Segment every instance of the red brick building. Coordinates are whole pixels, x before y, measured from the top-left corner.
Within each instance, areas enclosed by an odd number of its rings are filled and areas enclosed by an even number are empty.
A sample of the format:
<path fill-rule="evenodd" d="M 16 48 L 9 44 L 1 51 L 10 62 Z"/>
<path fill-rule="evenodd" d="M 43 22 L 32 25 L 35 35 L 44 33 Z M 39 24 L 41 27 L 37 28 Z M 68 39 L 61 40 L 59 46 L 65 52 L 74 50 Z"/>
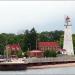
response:
<path fill-rule="evenodd" d="M 6 46 L 6 51 L 10 52 L 11 55 L 16 55 L 17 52 L 21 50 L 21 48 L 19 44 L 10 44 Z"/>
<path fill-rule="evenodd" d="M 39 42 L 38 45 L 38 49 L 42 51 L 49 50 L 54 50 L 59 51 L 61 49 L 58 43 L 56 42 Z"/>

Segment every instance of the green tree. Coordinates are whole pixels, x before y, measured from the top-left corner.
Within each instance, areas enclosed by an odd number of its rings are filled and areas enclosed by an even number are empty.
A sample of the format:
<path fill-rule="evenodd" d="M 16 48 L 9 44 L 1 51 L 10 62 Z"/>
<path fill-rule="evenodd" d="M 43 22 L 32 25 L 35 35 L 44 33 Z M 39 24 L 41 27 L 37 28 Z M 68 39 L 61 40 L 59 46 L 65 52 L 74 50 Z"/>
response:
<path fill-rule="evenodd" d="M 14 44 L 15 43 L 14 36 L 15 38 L 15 34 L 8 34 L 6 35 L 7 37 L 6 38 L 7 44 Z"/>
<path fill-rule="evenodd" d="M 72 38 L 73 36 L 73 42 L 74 52 L 75 54 L 75 34 L 73 34 Z"/>
<path fill-rule="evenodd" d="M 30 42 L 30 34 L 29 30 L 25 30 L 24 34 L 19 35 L 20 39 L 19 41 L 22 51 L 25 52 L 29 49 L 27 48 L 30 48 L 29 44 Z"/>
<path fill-rule="evenodd" d="M 31 50 L 36 49 L 36 46 L 37 34 L 34 28 L 32 28 L 30 32 L 30 40 L 29 44 L 31 45 Z"/>
<path fill-rule="evenodd" d="M 53 41 L 51 42 L 56 41 L 60 41 L 61 35 L 63 35 L 63 31 L 59 31 L 55 30 L 56 31 L 46 32 L 48 31 L 44 32 L 41 32 L 39 35 L 40 42 L 41 41 Z"/>
<path fill-rule="evenodd" d="M 59 41 L 61 36 L 63 33 L 63 31 L 60 31 L 56 30 L 52 32 L 53 39 L 56 41 Z"/>
<path fill-rule="evenodd" d="M 6 43 L 6 39 L 4 35 L 2 34 L 0 34 L 0 54 L 3 55 L 4 53 Z"/>

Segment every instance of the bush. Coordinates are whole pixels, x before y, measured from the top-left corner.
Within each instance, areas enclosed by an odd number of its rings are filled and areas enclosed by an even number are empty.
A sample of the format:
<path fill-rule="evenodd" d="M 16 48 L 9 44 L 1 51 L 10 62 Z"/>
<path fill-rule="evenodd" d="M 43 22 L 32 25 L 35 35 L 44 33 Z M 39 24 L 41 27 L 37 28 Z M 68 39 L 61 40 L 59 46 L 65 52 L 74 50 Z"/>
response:
<path fill-rule="evenodd" d="M 22 50 L 21 50 L 17 52 L 17 57 L 22 57 Z"/>
<path fill-rule="evenodd" d="M 28 52 L 25 52 L 24 55 L 26 57 L 28 57 Z"/>
<path fill-rule="evenodd" d="M 44 56 L 47 57 L 56 57 L 57 55 L 56 51 L 48 50 L 47 49 L 44 53 Z"/>

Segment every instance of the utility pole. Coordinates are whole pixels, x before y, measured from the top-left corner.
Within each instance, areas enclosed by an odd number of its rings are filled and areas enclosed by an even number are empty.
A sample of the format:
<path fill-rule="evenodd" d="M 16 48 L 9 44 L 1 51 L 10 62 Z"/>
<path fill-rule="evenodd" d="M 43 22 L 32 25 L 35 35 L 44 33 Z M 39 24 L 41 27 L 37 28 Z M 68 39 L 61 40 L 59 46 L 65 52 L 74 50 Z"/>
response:
<path fill-rule="evenodd" d="M 36 49 L 37 51 L 37 47 L 38 43 L 37 45 L 38 42 L 36 38 Z"/>

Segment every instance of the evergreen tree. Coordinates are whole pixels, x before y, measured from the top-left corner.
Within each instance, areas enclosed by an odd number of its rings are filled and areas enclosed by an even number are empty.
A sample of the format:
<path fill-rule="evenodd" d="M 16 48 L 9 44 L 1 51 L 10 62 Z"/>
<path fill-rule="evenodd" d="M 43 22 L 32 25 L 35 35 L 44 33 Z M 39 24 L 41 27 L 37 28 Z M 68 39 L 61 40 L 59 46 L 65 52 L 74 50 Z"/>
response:
<path fill-rule="evenodd" d="M 34 28 L 32 28 L 30 32 L 30 40 L 31 50 L 36 49 L 36 46 L 37 34 Z"/>

